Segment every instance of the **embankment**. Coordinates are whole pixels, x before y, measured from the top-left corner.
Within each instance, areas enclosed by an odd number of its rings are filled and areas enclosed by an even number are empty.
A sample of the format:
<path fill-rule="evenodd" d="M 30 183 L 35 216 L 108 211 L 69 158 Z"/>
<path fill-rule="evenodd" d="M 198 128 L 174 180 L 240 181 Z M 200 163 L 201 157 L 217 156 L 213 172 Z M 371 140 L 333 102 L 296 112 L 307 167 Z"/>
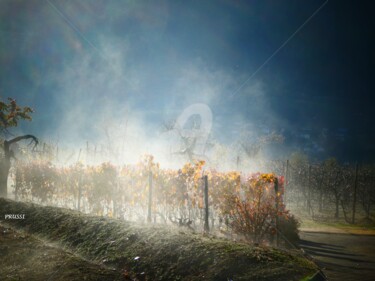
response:
<path fill-rule="evenodd" d="M 0 223 L 23 230 L 45 240 L 59 245 L 93 262 L 113 268 L 141 280 L 273 280 L 300 280 L 314 273 L 318 267 L 296 251 L 287 251 L 266 247 L 255 247 L 247 244 L 195 234 L 181 228 L 168 228 L 164 226 L 140 224 L 113 219 L 87 215 L 75 211 L 59 208 L 42 206 L 35 204 L 18 202 L 0 198 Z M 5 219 L 5 214 L 25 214 L 24 219 Z"/>

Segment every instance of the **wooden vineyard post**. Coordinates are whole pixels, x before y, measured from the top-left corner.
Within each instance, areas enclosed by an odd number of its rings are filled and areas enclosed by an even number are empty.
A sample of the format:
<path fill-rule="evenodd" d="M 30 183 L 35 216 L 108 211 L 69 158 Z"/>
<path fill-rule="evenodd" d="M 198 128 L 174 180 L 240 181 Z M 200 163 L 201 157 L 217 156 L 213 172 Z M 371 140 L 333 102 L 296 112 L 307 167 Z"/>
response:
<path fill-rule="evenodd" d="M 90 163 L 89 162 L 88 159 L 89 161 L 89 143 L 90 142 L 86 141 L 86 157 L 85 161 L 86 159 L 86 164 Z"/>
<path fill-rule="evenodd" d="M 312 213 L 311 202 L 311 165 L 309 165 L 308 168 L 308 182 L 307 189 L 308 187 L 307 198 L 307 202 L 308 214 L 310 215 Z"/>
<path fill-rule="evenodd" d="M 286 205 L 287 203 L 287 196 L 288 184 L 289 176 L 288 178 L 289 168 L 289 160 L 287 160 L 286 163 L 285 177 L 284 190 L 284 199 Z"/>
<path fill-rule="evenodd" d="M 275 178 L 274 186 L 275 192 L 275 198 L 276 212 L 275 225 L 276 233 L 275 231 L 276 239 L 276 245 L 278 248 L 279 244 L 279 237 L 278 232 L 279 220 L 278 215 L 279 217 L 279 203 L 278 186 L 278 180 L 279 179 Z"/>
<path fill-rule="evenodd" d="M 116 175 L 116 179 L 115 184 L 112 189 L 112 217 L 115 218 L 116 218 L 117 214 L 117 210 L 116 197 L 117 193 L 118 195 L 119 187 L 119 173 L 117 169 Z"/>
<path fill-rule="evenodd" d="M 352 224 L 355 224 L 355 217 L 356 207 L 357 191 L 358 172 L 358 163 L 356 163 L 355 169 L 355 173 L 354 190 L 353 206 L 352 213 Z"/>
<path fill-rule="evenodd" d="M 82 149 L 80 149 L 79 152 L 77 160 L 78 163 L 80 160 L 81 153 Z"/>
<path fill-rule="evenodd" d="M 209 231 L 209 212 L 208 187 L 208 177 L 206 174 L 204 177 L 204 193 L 205 211 L 204 228 L 204 230 L 207 234 Z"/>
<path fill-rule="evenodd" d="M 150 223 L 151 223 L 152 209 L 152 188 L 153 190 L 152 183 L 152 173 L 150 170 L 149 175 L 149 190 L 148 207 L 148 211 L 147 222 Z"/>
<path fill-rule="evenodd" d="M 82 189 L 82 176 L 81 174 L 78 184 L 78 199 L 77 210 L 80 211 L 81 211 L 81 205 Z"/>

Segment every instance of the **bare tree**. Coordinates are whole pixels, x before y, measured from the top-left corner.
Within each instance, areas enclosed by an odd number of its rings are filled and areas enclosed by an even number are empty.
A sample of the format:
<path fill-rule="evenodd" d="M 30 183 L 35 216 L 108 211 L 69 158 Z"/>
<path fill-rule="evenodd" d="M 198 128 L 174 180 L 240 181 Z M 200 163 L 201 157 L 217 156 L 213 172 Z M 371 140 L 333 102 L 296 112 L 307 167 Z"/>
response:
<path fill-rule="evenodd" d="M 249 158 L 253 158 L 257 156 L 260 152 L 267 144 L 274 143 L 279 143 L 283 142 L 284 138 L 283 136 L 274 132 L 267 134 L 258 136 L 253 133 L 249 132 L 244 132 L 240 138 L 239 143 L 240 146 L 245 153 Z"/>
<path fill-rule="evenodd" d="M 361 168 L 361 173 L 359 177 L 359 190 L 358 188 L 359 202 L 361 203 L 362 207 L 365 212 L 365 218 L 368 222 L 371 219 L 370 216 L 371 207 L 375 204 L 375 188 L 374 190 L 375 182 L 375 166 L 371 165 L 369 165 Z"/>
<path fill-rule="evenodd" d="M 13 127 L 17 127 L 19 120 L 32 120 L 30 115 L 33 111 L 31 108 L 27 107 L 20 108 L 14 99 L 8 98 L 8 103 L 4 102 L 0 99 L 0 130 L 4 133 L 9 134 L 8 128 Z M 24 135 L 15 137 L 9 140 L 4 140 L 3 145 L 3 156 L 0 163 L 0 197 L 7 197 L 7 189 L 9 172 L 11 165 L 11 158 L 15 158 L 14 153 L 11 148 L 11 145 L 23 140 L 32 139 L 30 144 L 34 143 L 34 148 L 38 144 L 38 140 L 35 136 L 31 135 Z"/>

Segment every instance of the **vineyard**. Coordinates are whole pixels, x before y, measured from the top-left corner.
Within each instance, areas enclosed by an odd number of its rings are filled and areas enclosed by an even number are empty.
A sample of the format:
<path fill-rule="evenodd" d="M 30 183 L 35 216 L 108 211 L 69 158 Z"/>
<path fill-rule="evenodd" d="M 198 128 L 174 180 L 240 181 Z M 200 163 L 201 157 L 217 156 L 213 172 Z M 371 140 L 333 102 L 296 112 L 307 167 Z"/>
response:
<path fill-rule="evenodd" d="M 76 209 L 82 212 L 134 221 L 170 224 L 175 224 L 188 227 L 195 230 L 216 231 L 227 233 L 232 231 L 244 235 L 247 239 L 259 241 L 275 232 L 276 221 L 282 218 L 288 218 L 289 214 L 283 201 L 283 177 L 277 177 L 272 174 L 252 174 L 244 176 L 237 172 L 222 173 L 213 170 L 203 171 L 204 161 L 197 161 L 193 164 L 187 163 L 180 170 L 161 169 L 159 164 L 154 162 L 152 155 L 145 155 L 138 164 L 117 167 L 109 163 L 104 163 L 97 166 L 85 166 L 80 163 L 67 167 L 57 167 L 46 161 L 31 162 L 17 165 L 14 171 L 14 191 L 16 200 L 36 202 L 42 204 Z"/>
<path fill-rule="evenodd" d="M 288 184 L 287 188 L 288 192 L 287 204 L 290 209 L 299 214 L 317 221 L 340 221 L 344 223 L 353 224 L 360 222 L 366 225 L 373 225 L 373 215 L 372 208 L 375 202 L 375 167 L 372 165 L 360 165 L 356 164 L 352 165 L 346 164 L 341 166 L 334 158 L 330 158 L 321 163 L 309 163 L 306 161 L 297 161 L 284 163 Z"/>
<path fill-rule="evenodd" d="M 300 216 L 304 214 L 315 220 L 336 220 L 342 217 L 348 223 L 354 223 L 356 212 L 371 222 L 371 207 L 375 200 L 374 189 L 373 167 L 344 166 L 338 164 L 333 158 L 321 163 L 312 164 L 297 158 L 290 161 L 264 161 L 259 163 L 259 169 L 263 171 L 272 171 L 272 173 L 245 173 L 236 171 L 222 172 L 213 169 L 205 168 L 205 162 L 186 163 L 181 169 L 162 169 L 152 155 L 144 155 L 137 164 L 117 166 L 108 162 L 97 165 L 90 165 L 77 162 L 68 166 L 58 166 L 48 159 L 41 157 L 37 160 L 18 161 L 11 174 L 14 195 L 16 200 L 36 202 L 40 204 L 75 209 L 81 212 L 133 221 L 184 226 L 197 231 L 213 232 L 228 235 L 238 234 L 245 239 L 258 242 L 267 240 L 271 242 L 277 232 L 291 241 L 298 239 L 297 233 L 298 221 L 287 208 Z"/>

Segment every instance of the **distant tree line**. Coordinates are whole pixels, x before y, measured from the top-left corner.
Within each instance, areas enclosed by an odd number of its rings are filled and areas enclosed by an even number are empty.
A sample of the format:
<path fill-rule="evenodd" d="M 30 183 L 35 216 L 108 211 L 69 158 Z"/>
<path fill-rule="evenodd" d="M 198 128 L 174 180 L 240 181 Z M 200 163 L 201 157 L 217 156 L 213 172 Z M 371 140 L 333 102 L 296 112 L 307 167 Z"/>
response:
<path fill-rule="evenodd" d="M 303 211 L 314 219 L 337 219 L 342 218 L 349 223 L 356 223 L 356 216 L 361 216 L 370 221 L 375 202 L 375 165 L 341 164 L 334 158 L 329 158 L 322 162 L 316 163 L 310 162 L 305 154 L 301 153 L 293 153 L 288 161 L 271 161 L 265 164 L 268 169 L 281 171 L 286 180 L 286 204 L 292 209 Z"/>

